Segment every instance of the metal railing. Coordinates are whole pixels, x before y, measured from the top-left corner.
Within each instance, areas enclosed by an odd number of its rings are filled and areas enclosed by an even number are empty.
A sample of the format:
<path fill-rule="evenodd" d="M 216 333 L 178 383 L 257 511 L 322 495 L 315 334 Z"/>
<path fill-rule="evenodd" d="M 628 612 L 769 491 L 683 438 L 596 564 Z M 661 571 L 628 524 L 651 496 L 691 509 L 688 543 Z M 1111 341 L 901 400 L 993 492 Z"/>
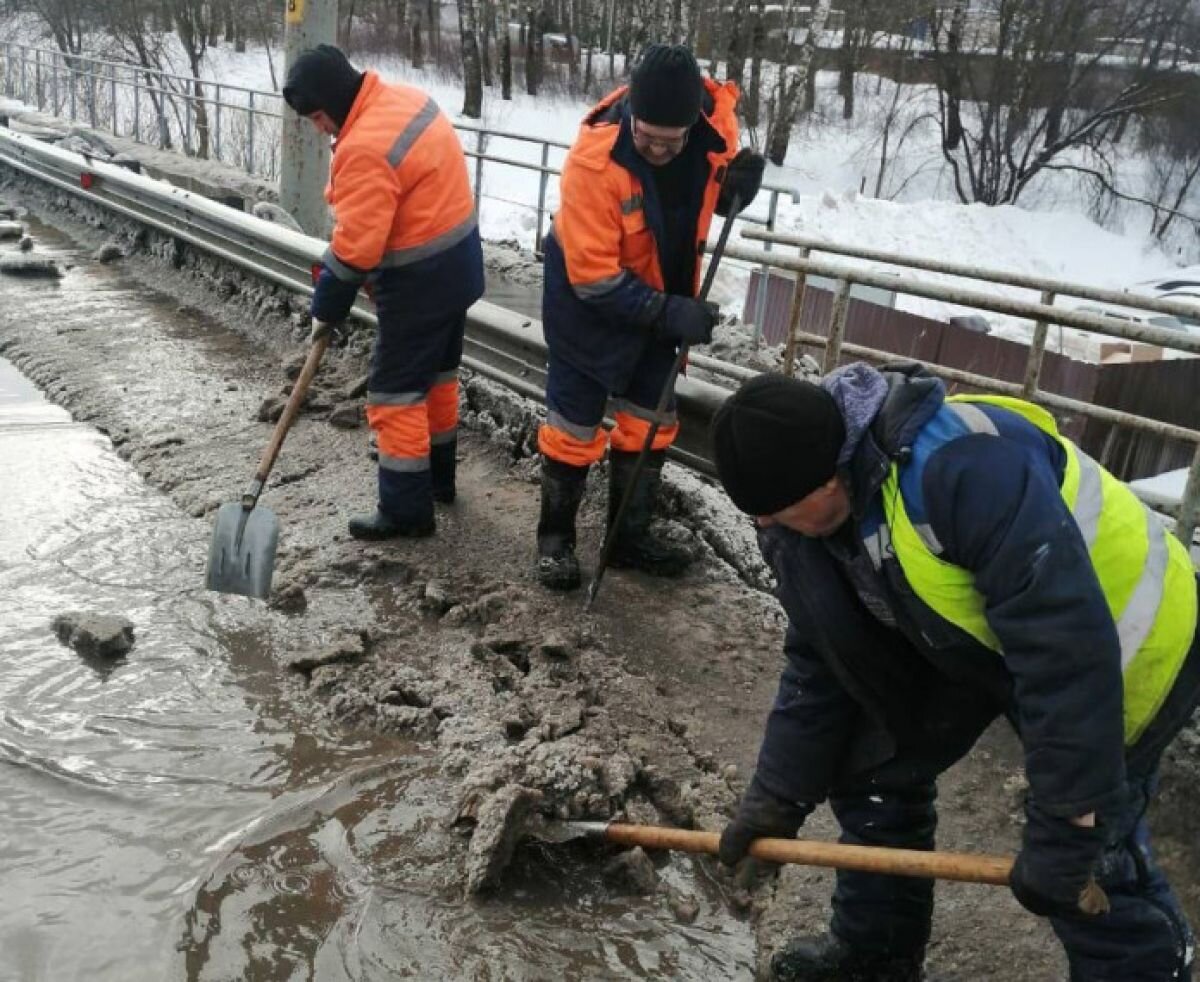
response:
<path fill-rule="evenodd" d="M 774 243 L 792 245 L 801 250 L 796 258 L 735 246 L 727 247 L 726 256 L 796 274 L 797 284 L 790 305 L 783 371 L 792 374 L 799 342 L 822 350 L 822 372 L 832 371 L 843 354 L 878 362 L 896 360 L 898 354 L 845 341 L 852 286 L 857 284 L 1024 319 L 1035 323 L 1021 384 L 933 363 L 925 363 L 932 372 L 950 381 L 1033 401 L 1048 408 L 1195 444 L 1186 488 L 1175 513 L 1177 536 L 1189 546 L 1200 518 L 1200 431 L 1135 414 L 1092 404 L 1045 391 L 1040 385 L 1049 326 L 1058 325 L 1125 340 L 1146 343 L 1200 356 L 1200 335 L 1152 325 L 1131 323 L 1102 313 L 1053 307 L 1054 296 L 1061 294 L 1169 314 L 1195 317 L 1196 309 L 1186 304 L 1026 276 L 1012 276 L 967 265 L 915 259 L 798 236 L 773 236 Z M 1039 302 L 1008 298 L 974 289 L 947 285 L 811 258 L 815 250 L 1031 289 L 1042 293 Z M 813 274 L 834 281 L 834 294 L 826 335 L 799 329 L 807 278 Z M 747 238 L 762 239 L 764 234 L 751 231 L 744 233 Z"/>
<path fill-rule="evenodd" d="M 301 295 L 312 294 L 311 269 L 325 251 L 325 242 L 214 202 L 198 194 L 39 141 L 0 127 L 0 174 L 7 169 L 144 226 L 237 267 L 262 280 Z M 537 402 L 544 401 L 546 353 L 540 322 L 482 300 L 470 309 L 463 365 Z M 693 362 L 724 382 L 725 386 L 695 378 L 680 378 L 677 388 L 679 411 L 683 424 L 681 438 L 671 452 L 672 458 L 701 473 L 714 473 L 706 442 L 709 422 L 731 388 L 744 377 L 745 370 L 710 358 L 696 357 Z M 378 324 L 370 304 L 360 300 L 351 317 L 372 325 Z"/>
<path fill-rule="evenodd" d="M 133 64 L 79 56 L 13 42 L 1 42 L 3 94 L 43 111 L 146 144 L 220 162 L 267 180 L 278 179 L 283 105 L 280 94 L 166 72 Z M 464 152 L 473 163 L 472 180 L 477 209 L 484 200 L 526 209 L 534 215 L 534 249 L 540 252 L 563 159 L 571 144 L 455 120 L 454 127 L 464 139 Z M 506 197 L 500 190 L 489 193 L 484 164 L 528 172 L 531 179 L 522 198 Z M 795 196 L 791 188 L 766 183 L 767 213 L 741 215 L 741 221 L 774 230 L 780 195 Z M 500 154 L 488 151 L 494 141 L 515 144 L 519 149 Z M 766 309 L 763 297 L 755 321 L 756 337 Z M 526 147 L 533 150 L 529 160 L 518 155 Z"/>
<path fill-rule="evenodd" d="M 311 267 L 323 252 L 325 243 L 223 206 L 201 196 L 0 128 L 0 168 L 5 167 L 186 243 L 265 280 L 301 294 L 312 294 Z M 824 348 L 825 368 L 832 368 L 841 353 L 876 361 L 894 360 L 895 354 L 845 342 L 850 286 L 857 283 L 1032 319 L 1043 342 L 1032 344 L 1024 384 L 1007 383 L 985 376 L 932 363 L 928 368 L 945 378 L 987 390 L 1028 398 L 1047 406 L 1188 441 L 1197 445 L 1183 499 L 1175 512 L 1179 538 L 1191 542 L 1200 498 L 1200 431 L 1043 392 L 1038 385 L 1046 328 L 1053 323 L 1137 341 L 1146 341 L 1200 354 L 1200 338 L 1157 327 L 1131 325 L 1107 317 L 892 276 L 832 263 L 730 246 L 725 254 L 757 265 L 828 277 L 838 283 L 828 337 L 797 330 L 803 290 L 796 290 L 791 321 L 793 340 Z M 530 398 L 543 401 L 546 351 L 539 323 L 481 300 L 470 310 L 464 365 Z M 728 387 L 682 376 L 676 389 L 683 428 L 672 456 L 699 472 L 714 472 L 705 438 L 710 420 L 729 393 Z M 693 361 L 729 384 L 744 379 L 748 370 L 707 358 Z M 353 316 L 370 323 L 376 322 L 368 306 L 358 306 Z"/>

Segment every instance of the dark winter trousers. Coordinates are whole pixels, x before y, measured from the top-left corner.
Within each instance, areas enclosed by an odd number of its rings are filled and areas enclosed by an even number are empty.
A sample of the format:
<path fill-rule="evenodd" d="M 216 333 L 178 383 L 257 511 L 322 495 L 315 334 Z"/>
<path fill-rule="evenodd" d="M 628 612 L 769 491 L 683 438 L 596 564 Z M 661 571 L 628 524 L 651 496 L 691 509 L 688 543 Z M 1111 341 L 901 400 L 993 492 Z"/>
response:
<path fill-rule="evenodd" d="M 466 318 L 465 311 L 436 319 L 417 319 L 405 316 L 404 310 L 377 293 L 376 299 L 380 325 L 371 362 L 367 408 L 368 421 L 377 434 L 379 454 L 379 509 L 395 521 L 415 524 L 433 520 L 433 486 L 446 481 L 452 486 L 458 423 L 458 368 L 461 361 Z"/>
<path fill-rule="evenodd" d="M 1110 898 L 1110 914 L 1050 921 L 1068 956 L 1071 982 L 1189 982 L 1193 937 L 1176 897 L 1152 857 L 1145 813 L 1154 792 L 1161 745 L 1130 761 L 1124 803 L 1102 819 L 1112 831 L 1095 876 Z M 936 778 L 975 741 L 968 727 L 949 733 L 941 748 L 901 754 L 883 765 L 843 783 L 831 797 L 831 806 L 842 828 L 841 842 L 926 850 L 934 848 Z M 859 950 L 907 954 L 920 952 L 929 940 L 933 900 L 933 881 L 839 871 L 833 902 L 832 932 Z M 1164 725 L 1164 745 L 1171 734 Z"/>
<path fill-rule="evenodd" d="M 676 350 L 672 344 L 650 340 L 622 393 L 610 393 L 604 384 L 551 352 L 548 360 L 547 383 L 547 422 L 539 436 L 539 447 L 548 458 L 577 467 L 598 463 L 609 441 L 614 449 L 629 452 L 640 451 L 656 414 L 657 403 L 675 360 Z M 670 446 L 679 430 L 673 393 L 652 445 L 656 451 Z M 617 425 L 608 437 L 601 426 L 607 407 L 611 408 Z"/>

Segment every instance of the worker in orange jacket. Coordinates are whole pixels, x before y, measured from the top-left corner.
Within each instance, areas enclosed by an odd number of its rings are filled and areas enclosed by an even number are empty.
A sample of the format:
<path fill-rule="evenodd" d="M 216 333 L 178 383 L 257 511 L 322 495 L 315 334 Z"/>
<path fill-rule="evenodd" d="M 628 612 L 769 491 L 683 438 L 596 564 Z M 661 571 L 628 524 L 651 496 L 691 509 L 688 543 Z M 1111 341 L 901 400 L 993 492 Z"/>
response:
<path fill-rule="evenodd" d="M 715 306 L 696 299 L 700 278 L 700 260 L 714 213 L 727 214 L 735 197 L 745 207 L 759 189 L 764 165 L 761 155 L 738 150 L 737 87 L 703 78 L 692 52 L 682 45 L 648 46 L 626 87 L 614 91 L 587 115 L 564 165 L 560 189 L 561 204 L 545 244 L 543 322 L 548 351 L 547 420 L 538 433 L 543 458 L 541 511 L 537 533 L 539 582 L 551 589 L 577 588 L 582 578 L 575 552 L 575 520 L 589 469 L 610 445 L 609 526 L 630 481 L 680 344 L 708 343 L 719 314 Z M 653 441 L 652 453 L 614 540 L 612 565 L 638 568 L 657 575 L 677 575 L 686 568 L 691 555 L 650 533 L 651 515 L 666 451 L 676 437 L 678 427 L 673 400 Z M 609 437 L 602 426 L 607 403 L 617 424 Z"/>
<path fill-rule="evenodd" d="M 322 263 L 311 306 L 315 336 L 346 319 L 360 286 L 369 285 L 379 322 L 368 387 L 367 417 L 378 444 L 378 507 L 373 515 L 352 517 L 349 534 L 360 539 L 427 536 L 435 531 L 434 501 L 454 501 L 458 411 L 458 381 L 467 309 L 484 294 L 482 250 L 464 153 L 449 120 L 426 93 L 412 86 L 384 83 L 375 72 L 358 73 L 337 47 L 321 45 L 302 54 L 291 69 L 282 94 L 290 107 L 335 140 L 330 179 L 325 195 L 336 216 L 336 227 Z"/>

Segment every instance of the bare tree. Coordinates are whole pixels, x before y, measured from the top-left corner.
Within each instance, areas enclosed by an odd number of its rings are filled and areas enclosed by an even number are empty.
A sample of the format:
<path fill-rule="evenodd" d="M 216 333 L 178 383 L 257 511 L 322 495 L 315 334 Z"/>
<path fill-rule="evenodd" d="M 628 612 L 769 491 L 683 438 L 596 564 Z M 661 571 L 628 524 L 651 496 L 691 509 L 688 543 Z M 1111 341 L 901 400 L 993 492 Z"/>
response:
<path fill-rule="evenodd" d="M 203 60 L 208 47 L 209 19 L 212 15 L 212 8 L 203 0 L 170 0 L 175 30 L 188 62 L 192 77 L 193 110 L 195 114 L 197 141 L 196 155 L 205 160 L 209 155 L 210 131 L 204 84 L 200 81 Z"/>
<path fill-rule="evenodd" d="M 936 24 L 933 37 L 939 61 L 938 91 L 943 153 L 960 200 L 996 204 L 1016 202 L 1031 181 L 1069 151 L 1080 151 L 1099 161 L 1110 153 L 1125 121 L 1179 96 L 1177 83 L 1161 69 L 1162 45 L 1143 45 L 1140 54 L 1131 57 L 1126 50 L 1162 31 L 1167 6 L 1180 8 L 1186 0 L 995 0 L 993 20 L 976 25 L 972 35 L 964 0 L 958 0 L 948 24 Z"/>
<path fill-rule="evenodd" d="M 774 110 L 767 135 L 766 155 L 771 162 L 780 165 L 784 162 L 793 127 L 812 66 L 819 39 L 823 33 L 830 10 L 832 0 L 817 0 L 811 11 L 811 18 L 802 44 L 793 64 L 780 66 L 773 106 Z M 794 0 L 785 11 L 785 57 L 791 57 L 790 34 L 796 13 Z"/>
<path fill-rule="evenodd" d="M 29 9 L 33 10 L 47 26 L 59 50 L 66 55 L 77 55 L 82 52 L 83 36 L 85 27 L 87 4 L 82 0 L 30 0 Z"/>
<path fill-rule="evenodd" d="M 502 98 L 506 100 L 512 100 L 512 60 L 511 27 L 512 18 L 511 5 L 511 0 L 500 0 L 499 8 L 501 20 L 499 38 L 500 47 L 499 54 Z"/>
<path fill-rule="evenodd" d="M 464 79 L 464 101 L 462 115 L 472 118 L 479 119 L 482 115 L 482 78 L 476 19 L 475 0 L 457 0 Z"/>

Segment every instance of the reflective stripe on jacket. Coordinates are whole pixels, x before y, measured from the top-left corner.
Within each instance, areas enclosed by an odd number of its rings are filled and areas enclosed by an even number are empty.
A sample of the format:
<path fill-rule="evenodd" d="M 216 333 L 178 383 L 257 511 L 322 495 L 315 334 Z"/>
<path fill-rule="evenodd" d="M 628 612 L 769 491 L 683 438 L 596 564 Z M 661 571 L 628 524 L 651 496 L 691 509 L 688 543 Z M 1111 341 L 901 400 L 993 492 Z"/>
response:
<path fill-rule="evenodd" d="M 1049 413 L 1030 403 L 1007 397 L 972 396 L 951 398 L 921 435 L 935 446 L 915 447 L 916 457 L 926 459 L 943 443 L 964 433 L 997 435 L 995 424 L 977 404 L 986 404 L 1019 414 L 1060 443 L 1066 455 L 1060 490 L 1088 550 L 1095 573 L 1117 629 L 1124 685 L 1124 733 L 1126 745 L 1133 745 L 1151 723 L 1172 688 L 1195 635 L 1197 619 L 1196 579 L 1189 554 L 1127 487 L 1061 435 Z M 1003 653 L 1001 643 L 989 625 L 984 597 L 976 590 L 972 573 L 939 558 L 942 548 L 929 526 L 911 520 L 908 499 L 919 492 L 920 475 L 907 474 L 894 462 L 881 492 L 890 543 L 913 591 L 930 609 L 992 650 Z M 948 413 L 959 423 L 957 431 L 946 425 Z"/>
<path fill-rule="evenodd" d="M 477 222 L 464 154 L 451 123 L 428 94 L 412 86 L 383 83 L 375 72 L 367 72 L 359 94 L 336 141 L 326 199 L 335 210 L 336 226 L 324 262 L 339 279 L 360 284 L 373 270 L 404 267 L 451 249 L 476 231 Z"/>

